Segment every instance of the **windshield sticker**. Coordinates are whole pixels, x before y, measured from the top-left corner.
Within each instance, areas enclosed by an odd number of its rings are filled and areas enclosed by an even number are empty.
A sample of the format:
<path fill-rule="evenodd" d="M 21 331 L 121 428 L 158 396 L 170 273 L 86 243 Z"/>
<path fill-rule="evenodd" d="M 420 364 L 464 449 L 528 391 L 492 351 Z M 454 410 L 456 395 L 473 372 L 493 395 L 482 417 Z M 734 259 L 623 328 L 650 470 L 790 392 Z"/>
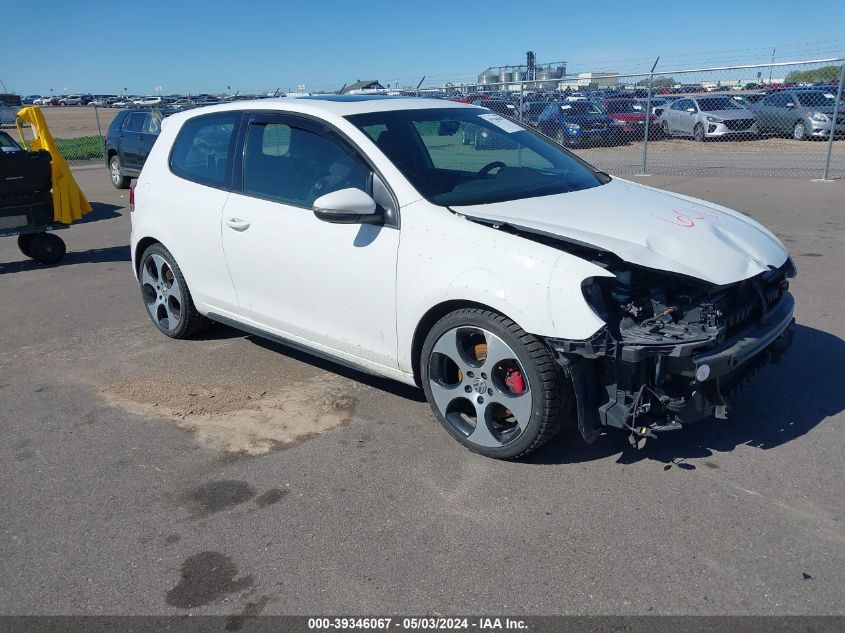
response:
<path fill-rule="evenodd" d="M 522 127 L 504 118 L 497 114 L 480 114 L 479 117 L 485 120 L 508 133 L 520 132 L 524 130 Z"/>

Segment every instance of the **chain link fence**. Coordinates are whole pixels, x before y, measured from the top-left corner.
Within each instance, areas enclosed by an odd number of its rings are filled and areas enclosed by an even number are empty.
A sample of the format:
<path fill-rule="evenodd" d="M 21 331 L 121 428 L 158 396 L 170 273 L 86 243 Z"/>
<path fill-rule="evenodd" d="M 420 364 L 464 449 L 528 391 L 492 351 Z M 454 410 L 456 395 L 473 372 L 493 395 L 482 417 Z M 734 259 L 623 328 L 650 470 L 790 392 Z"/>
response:
<path fill-rule="evenodd" d="M 842 57 L 831 59 L 633 74 L 589 73 L 547 81 L 486 83 L 482 85 L 420 89 L 414 93 L 480 104 L 547 135 L 605 171 L 620 174 L 657 174 L 845 178 L 845 105 L 842 86 L 845 67 Z"/>
<path fill-rule="evenodd" d="M 80 166 L 105 164 L 103 139 L 109 125 L 119 110 L 80 105 L 81 106 L 46 106 L 42 107 L 49 129 L 61 154 L 71 166 Z M 17 141 L 28 144 L 34 137 L 32 129 L 27 125 L 23 125 L 19 131 L 13 120 L 3 125 L 3 129 Z"/>
<path fill-rule="evenodd" d="M 844 58 L 623 74 L 598 72 L 522 81 L 490 81 L 484 84 L 431 86 L 390 92 L 478 103 L 551 137 L 603 170 L 618 174 L 667 174 L 831 178 L 845 178 L 845 103 L 843 99 Z M 72 166 L 104 164 L 103 137 L 119 109 L 90 106 L 43 107 L 49 127 L 63 155 Z"/>

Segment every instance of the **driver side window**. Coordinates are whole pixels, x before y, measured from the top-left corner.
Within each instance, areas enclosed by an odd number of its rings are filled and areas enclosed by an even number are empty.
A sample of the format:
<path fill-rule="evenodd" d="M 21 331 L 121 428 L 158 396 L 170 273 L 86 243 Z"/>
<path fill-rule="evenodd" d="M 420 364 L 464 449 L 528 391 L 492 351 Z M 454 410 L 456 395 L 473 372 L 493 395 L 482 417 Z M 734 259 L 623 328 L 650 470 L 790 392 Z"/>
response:
<path fill-rule="evenodd" d="M 286 124 L 267 122 L 251 122 L 246 132 L 243 166 L 243 191 L 248 194 L 298 206 L 310 207 L 317 198 L 331 192 L 351 187 L 368 191 L 371 170 L 359 159 L 355 153 L 338 139 Z"/>

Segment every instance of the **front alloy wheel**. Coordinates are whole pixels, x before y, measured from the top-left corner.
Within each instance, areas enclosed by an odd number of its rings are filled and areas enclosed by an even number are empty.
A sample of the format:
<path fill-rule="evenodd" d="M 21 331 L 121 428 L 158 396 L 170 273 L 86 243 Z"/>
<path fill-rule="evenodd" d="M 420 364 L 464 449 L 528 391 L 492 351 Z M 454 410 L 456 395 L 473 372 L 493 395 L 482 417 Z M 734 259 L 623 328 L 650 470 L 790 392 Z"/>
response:
<path fill-rule="evenodd" d="M 570 401 L 568 386 L 545 344 L 525 332 L 506 317 L 482 309 L 467 309 L 451 313 L 436 324 L 423 346 L 422 380 L 427 398 L 438 419 L 450 434 L 471 450 L 492 457 L 507 459 L 526 455 L 553 437 L 560 428 Z"/>

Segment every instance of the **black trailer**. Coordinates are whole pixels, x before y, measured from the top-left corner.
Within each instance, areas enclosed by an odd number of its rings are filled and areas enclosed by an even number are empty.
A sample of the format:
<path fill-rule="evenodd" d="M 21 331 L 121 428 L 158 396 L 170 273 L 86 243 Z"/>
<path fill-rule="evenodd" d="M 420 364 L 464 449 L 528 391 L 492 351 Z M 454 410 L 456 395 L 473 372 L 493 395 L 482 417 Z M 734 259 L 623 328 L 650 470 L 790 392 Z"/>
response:
<path fill-rule="evenodd" d="M 22 149 L 6 132 L 0 132 L 0 236 L 17 236 L 19 248 L 23 254 L 47 265 L 55 264 L 64 257 L 66 250 L 64 241 L 52 232 L 69 226 L 54 221 L 52 193 L 51 155 L 44 150 L 32 152 Z"/>

